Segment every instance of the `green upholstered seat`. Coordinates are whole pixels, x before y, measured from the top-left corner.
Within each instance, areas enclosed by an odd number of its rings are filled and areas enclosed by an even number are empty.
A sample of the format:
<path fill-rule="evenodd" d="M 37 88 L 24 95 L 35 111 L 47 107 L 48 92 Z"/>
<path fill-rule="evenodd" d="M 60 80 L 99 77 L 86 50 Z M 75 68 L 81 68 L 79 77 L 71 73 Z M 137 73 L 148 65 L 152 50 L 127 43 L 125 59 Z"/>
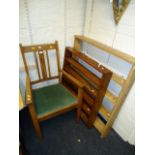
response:
<path fill-rule="evenodd" d="M 33 90 L 33 94 L 35 109 L 38 116 L 40 116 L 46 113 L 58 110 L 70 105 L 77 103 L 77 99 L 62 85 L 60 84 L 57 84 L 53 85 L 45 87 L 39 89 Z"/>

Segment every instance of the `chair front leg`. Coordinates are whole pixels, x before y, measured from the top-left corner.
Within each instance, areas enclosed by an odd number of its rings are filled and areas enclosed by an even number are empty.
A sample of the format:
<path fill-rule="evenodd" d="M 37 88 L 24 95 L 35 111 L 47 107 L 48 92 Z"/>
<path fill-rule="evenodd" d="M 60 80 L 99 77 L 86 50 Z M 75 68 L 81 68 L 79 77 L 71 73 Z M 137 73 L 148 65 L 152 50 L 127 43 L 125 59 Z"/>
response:
<path fill-rule="evenodd" d="M 83 88 L 79 87 L 78 92 L 78 102 L 77 115 L 77 121 L 79 124 L 81 112 L 81 107 L 83 99 Z"/>
<path fill-rule="evenodd" d="M 28 107 L 31 117 L 34 128 L 37 135 L 40 139 L 42 139 L 42 135 L 40 125 L 38 120 L 36 114 L 34 107 L 34 106 L 32 103 L 28 105 Z"/>

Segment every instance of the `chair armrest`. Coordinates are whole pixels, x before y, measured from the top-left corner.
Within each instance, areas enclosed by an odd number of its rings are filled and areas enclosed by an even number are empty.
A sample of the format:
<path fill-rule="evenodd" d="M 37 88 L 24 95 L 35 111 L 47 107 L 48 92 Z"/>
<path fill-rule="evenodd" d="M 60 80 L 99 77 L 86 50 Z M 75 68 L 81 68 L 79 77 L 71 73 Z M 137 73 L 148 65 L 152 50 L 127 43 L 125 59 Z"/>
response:
<path fill-rule="evenodd" d="M 80 121 L 81 113 L 81 108 L 83 100 L 83 94 L 84 92 L 83 87 L 86 85 L 82 83 L 75 78 L 74 77 L 63 70 L 62 69 L 62 73 L 65 77 L 66 75 L 66 79 L 67 78 L 73 82 L 78 88 L 78 94 L 77 95 L 78 99 L 78 103 L 77 116 L 77 121 L 79 122 Z"/>
<path fill-rule="evenodd" d="M 62 74 L 70 80 L 77 86 L 80 88 L 83 88 L 85 85 L 79 81 L 71 75 L 66 72 L 67 71 L 62 70 Z"/>
<path fill-rule="evenodd" d="M 27 105 L 32 103 L 32 91 L 31 90 L 30 79 L 28 75 L 26 78 L 26 103 Z"/>

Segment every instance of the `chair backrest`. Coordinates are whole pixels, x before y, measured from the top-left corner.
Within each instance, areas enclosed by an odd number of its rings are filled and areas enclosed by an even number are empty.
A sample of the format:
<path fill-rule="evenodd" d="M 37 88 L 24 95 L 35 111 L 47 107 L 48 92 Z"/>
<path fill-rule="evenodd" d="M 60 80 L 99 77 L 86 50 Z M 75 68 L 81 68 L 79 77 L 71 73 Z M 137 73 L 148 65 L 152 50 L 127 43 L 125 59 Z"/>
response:
<path fill-rule="evenodd" d="M 55 43 L 47 44 L 43 44 L 27 46 L 22 46 L 22 44 L 20 44 L 20 47 L 24 64 L 25 68 L 26 71 L 29 77 L 30 77 L 30 69 L 35 69 L 37 73 L 38 77 L 36 81 L 36 79 L 34 80 L 30 78 L 30 80 L 31 84 L 34 84 L 42 82 L 49 80 L 55 79 L 59 79 L 59 83 L 60 81 L 60 70 L 61 72 L 60 65 L 59 50 L 58 43 L 56 40 Z M 51 65 L 49 64 L 53 63 L 50 61 L 51 59 L 50 55 L 49 57 L 50 52 L 54 52 L 54 51 L 56 52 L 57 74 L 57 75 L 52 76 L 51 73 Z M 34 61 L 32 66 L 32 62 L 31 65 L 29 63 L 26 54 L 31 54 L 31 58 L 33 57 L 32 61 Z"/>

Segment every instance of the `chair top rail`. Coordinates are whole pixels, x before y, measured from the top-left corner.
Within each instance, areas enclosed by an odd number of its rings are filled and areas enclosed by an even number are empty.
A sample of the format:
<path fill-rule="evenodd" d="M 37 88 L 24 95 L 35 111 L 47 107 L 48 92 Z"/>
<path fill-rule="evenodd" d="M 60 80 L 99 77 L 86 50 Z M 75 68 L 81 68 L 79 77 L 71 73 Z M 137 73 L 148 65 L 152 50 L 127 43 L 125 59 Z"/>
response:
<path fill-rule="evenodd" d="M 56 44 L 54 43 L 55 44 L 52 43 L 50 44 L 45 44 L 31 45 L 22 46 L 23 50 L 23 52 L 27 53 L 28 52 L 34 52 L 46 50 L 51 50 L 49 49 L 53 50 L 51 49 L 56 49 Z"/>

